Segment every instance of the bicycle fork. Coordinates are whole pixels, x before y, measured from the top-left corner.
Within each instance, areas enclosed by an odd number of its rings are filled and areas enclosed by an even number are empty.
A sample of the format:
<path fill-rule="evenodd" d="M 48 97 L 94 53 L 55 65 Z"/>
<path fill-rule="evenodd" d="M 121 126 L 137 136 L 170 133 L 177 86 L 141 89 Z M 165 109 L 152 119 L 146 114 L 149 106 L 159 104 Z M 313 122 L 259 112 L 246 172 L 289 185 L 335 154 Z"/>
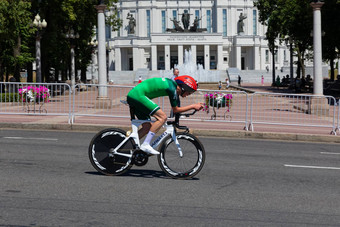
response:
<path fill-rule="evenodd" d="M 155 150 L 162 142 L 164 138 L 165 139 L 167 135 L 171 135 L 177 147 L 179 152 L 179 155 L 182 159 L 183 155 L 182 150 L 176 136 L 176 133 L 173 125 L 169 125 L 165 124 L 164 126 L 166 129 L 166 131 L 161 134 L 151 145 Z"/>

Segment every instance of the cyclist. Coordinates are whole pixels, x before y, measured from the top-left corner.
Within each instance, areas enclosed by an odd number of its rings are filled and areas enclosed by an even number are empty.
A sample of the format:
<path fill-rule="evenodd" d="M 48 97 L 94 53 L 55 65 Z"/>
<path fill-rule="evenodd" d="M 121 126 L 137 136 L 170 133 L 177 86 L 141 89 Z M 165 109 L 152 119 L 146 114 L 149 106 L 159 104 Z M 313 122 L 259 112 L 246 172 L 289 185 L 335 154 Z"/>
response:
<path fill-rule="evenodd" d="M 134 108 L 134 112 L 138 119 L 143 120 L 147 120 L 152 116 L 157 120 L 152 123 L 144 123 L 138 133 L 140 138 L 144 137 L 147 133 L 147 135 L 140 149 L 149 154 L 156 155 L 160 153 L 153 149 L 150 144 L 153 137 L 159 130 L 167 120 L 167 116 L 159 106 L 150 99 L 152 99 L 163 96 L 168 96 L 174 113 L 179 113 L 194 109 L 195 110 L 200 110 L 204 107 L 202 103 L 191 104 L 191 105 L 180 107 L 178 106 L 179 100 L 178 94 L 183 97 L 189 96 L 197 90 L 197 83 L 193 78 L 187 75 L 177 77 L 173 80 L 166 78 L 154 78 L 148 79 L 139 84 L 130 91 L 127 96 L 127 101 L 131 108 Z"/>

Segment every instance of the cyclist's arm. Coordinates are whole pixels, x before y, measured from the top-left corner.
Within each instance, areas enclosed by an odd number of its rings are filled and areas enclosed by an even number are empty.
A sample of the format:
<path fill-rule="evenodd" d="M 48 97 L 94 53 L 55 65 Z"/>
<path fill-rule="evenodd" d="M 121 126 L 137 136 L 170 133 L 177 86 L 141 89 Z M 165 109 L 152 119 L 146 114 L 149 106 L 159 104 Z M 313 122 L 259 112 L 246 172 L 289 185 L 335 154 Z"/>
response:
<path fill-rule="evenodd" d="M 201 110 L 203 108 L 203 104 L 201 103 L 195 103 L 197 104 L 193 104 L 186 106 L 181 107 L 175 106 L 177 107 L 172 107 L 172 109 L 174 113 L 178 113 L 185 112 L 189 110 Z"/>

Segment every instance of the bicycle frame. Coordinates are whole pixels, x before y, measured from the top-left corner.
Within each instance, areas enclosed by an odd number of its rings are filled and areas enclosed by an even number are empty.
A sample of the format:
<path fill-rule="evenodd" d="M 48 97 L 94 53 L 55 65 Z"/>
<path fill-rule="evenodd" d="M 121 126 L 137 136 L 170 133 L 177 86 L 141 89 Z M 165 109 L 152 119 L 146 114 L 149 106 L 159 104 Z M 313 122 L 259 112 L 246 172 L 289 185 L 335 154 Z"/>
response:
<path fill-rule="evenodd" d="M 113 155 L 119 155 L 131 158 L 133 154 L 133 152 L 130 154 L 126 154 L 118 152 L 119 149 L 131 138 L 132 138 L 137 146 L 137 149 L 141 148 L 140 147 L 140 140 L 138 134 L 138 129 L 140 125 L 146 122 L 150 123 L 154 121 L 146 120 L 133 120 L 131 121 L 132 125 L 132 130 L 131 134 L 120 143 L 112 152 Z M 166 128 L 166 129 L 161 135 L 157 137 L 151 145 L 155 150 L 163 141 L 166 137 L 167 135 L 171 135 L 178 149 L 180 158 L 181 157 L 183 157 L 182 149 L 181 148 L 176 136 L 176 131 L 173 125 L 169 125 L 166 123 L 162 126 Z"/>

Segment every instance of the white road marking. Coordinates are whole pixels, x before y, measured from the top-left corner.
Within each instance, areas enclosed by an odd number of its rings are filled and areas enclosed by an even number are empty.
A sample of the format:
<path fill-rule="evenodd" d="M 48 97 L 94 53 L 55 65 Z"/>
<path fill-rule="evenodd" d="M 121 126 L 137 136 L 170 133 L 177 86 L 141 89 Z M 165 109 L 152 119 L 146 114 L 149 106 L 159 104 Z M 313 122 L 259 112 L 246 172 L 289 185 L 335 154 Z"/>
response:
<path fill-rule="evenodd" d="M 327 154 L 336 155 L 340 155 L 340 153 L 332 152 L 320 152 L 320 154 Z"/>
<path fill-rule="evenodd" d="M 312 166 L 296 165 L 292 165 L 286 164 L 283 166 L 288 167 L 301 168 L 305 168 L 320 169 L 325 169 L 336 170 L 340 170 L 340 167 L 332 167 L 316 166 Z"/>
<path fill-rule="evenodd" d="M 52 138 L 39 138 L 23 137 L 2 137 L 6 139 L 22 140 L 39 140 L 54 141 L 58 141 L 58 139 Z"/>

